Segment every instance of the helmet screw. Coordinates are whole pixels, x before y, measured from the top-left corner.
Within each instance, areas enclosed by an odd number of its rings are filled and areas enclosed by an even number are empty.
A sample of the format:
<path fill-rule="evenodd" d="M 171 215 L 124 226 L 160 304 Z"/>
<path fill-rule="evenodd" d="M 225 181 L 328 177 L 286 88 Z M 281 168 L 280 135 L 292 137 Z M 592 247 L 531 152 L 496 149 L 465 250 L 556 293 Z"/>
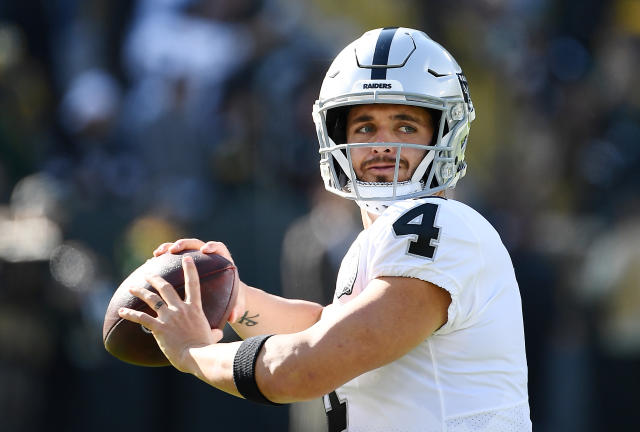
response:
<path fill-rule="evenodd" d="M 464 112 L 462 104 L 455 104 L 451 109 L 450 113 L 452 120 L 458 121 L 463 119 L 464 115 Z"/>

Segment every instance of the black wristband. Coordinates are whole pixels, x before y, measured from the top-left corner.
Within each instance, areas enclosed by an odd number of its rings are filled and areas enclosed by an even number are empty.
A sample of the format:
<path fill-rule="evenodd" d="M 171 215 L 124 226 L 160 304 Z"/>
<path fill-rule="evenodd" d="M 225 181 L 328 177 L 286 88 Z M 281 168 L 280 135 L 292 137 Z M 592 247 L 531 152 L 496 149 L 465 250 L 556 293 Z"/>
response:
<path fill-rule="evenodd" d="M 255 367 L 258 356 L 263 345 L 272 335 L 261 335 L 251 337 L 243 341 L 238 350 L 234 358 L 233 367 L 233 376 L 234 382 L 239 392 L 245 399 L 264 404 L 275 405 L 281 405 L 270 401 L 262 394 L 255 380 Z"/>

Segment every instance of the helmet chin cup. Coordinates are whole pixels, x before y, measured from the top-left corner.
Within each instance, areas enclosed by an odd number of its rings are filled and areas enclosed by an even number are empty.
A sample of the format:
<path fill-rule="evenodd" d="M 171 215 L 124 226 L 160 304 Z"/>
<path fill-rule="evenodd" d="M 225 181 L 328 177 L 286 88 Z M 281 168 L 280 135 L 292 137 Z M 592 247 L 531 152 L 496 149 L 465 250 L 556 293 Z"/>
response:
<path fill-rule="evenodd" d="M 370 213 L 378 215 L 382 213 L 390 204 L 399 199 L 398 197 L 409 196 L 415 193 L 418 193 L 423 190 L 424 186 L 422 182 L 409 181 L 392 183 L 394 182 L 385 183 L 367 182 L 357 180 L 354 182 L 350 181 L 346 187 L 354 190 L 359 198 L 355 200 L 358 205 Z"/>

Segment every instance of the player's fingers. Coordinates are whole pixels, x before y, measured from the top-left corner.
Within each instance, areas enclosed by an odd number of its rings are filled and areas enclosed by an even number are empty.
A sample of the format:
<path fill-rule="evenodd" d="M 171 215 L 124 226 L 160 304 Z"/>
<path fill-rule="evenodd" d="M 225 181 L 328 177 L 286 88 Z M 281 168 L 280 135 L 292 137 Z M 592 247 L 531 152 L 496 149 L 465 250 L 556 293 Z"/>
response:
<path fill-rule="evenodd" d="M 165 301 L 157 294 L 145 288 L 135 287 L 129 289 L 130 293 L 145 302 L 150 308 L 154 310 L 159 314 L 162 308 L 167 307 Z"/>
<path fill-rule="evenodd" d="M 153 251 L 153 255 L 156 257 L 163 254 L 167 252 L 169 248 L 173 245 L 173 242 L 168 242 L 160 245 Z"/>
<path fill-rule="evenodd" d="M 143 312 L 130 309 L 126 308 L 120 308 L 118 311 L 119 316 L 124 319 L 140 324 L 152 331 L 154 331 L 157 322 L 154 318 L 147 314 Z"/>
<path fill-rule="evenodd" d="M 231 262 L 234 262 L 229 251 L 224 243 L 215 241 L 209 241 L 200 247 L 200 251 L 207 254 L 217 254 L 222 256 Z"/>
<path fill-rule="evenodd" d="M 201 307 L 201 301 L 200 282 L 197 269 L 193 259 L 191 256 L 182 256 L 182 264 L 184 273 L 185 287 L 185 303 L 192 303 L 200 307 Z"/>
<path fill-rule="evenodd" d="M 172 306 L 176 307 L 178 305 L 182 302 L 181 298 L 178 295 L 174 287 L 161 277 L 156 275 L 146 276 L 146 279 L 152 287 L 156 289 L 161 297 L 166 302 L 168 306 Z"/>
<path fill-rule="evenodd" d="M 223 337 L 224 335 L 223 330 L 221 330 L 217 328 L 214 328 L 210 330 L 214 339 L 214 343 L 216 343 L 220 341 Z"/>
<path fill-rule="evenodd" d="M 201 240 L 193 238 L 188 239 L 180 239 L 175 242 L 168 248 L 168 252 L 175 254 L 180 252 L 184 250 L 193 249 L 200 249 L 204 242 Z"/>

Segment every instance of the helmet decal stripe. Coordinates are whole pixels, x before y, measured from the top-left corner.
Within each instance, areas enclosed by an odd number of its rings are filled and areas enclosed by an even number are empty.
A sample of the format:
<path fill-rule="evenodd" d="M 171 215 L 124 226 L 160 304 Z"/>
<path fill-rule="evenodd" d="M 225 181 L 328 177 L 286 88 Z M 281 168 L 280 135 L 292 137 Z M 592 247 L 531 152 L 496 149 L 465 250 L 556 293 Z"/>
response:
<path fill-rule="evenodd" d="M 371 80 L 382 80 L 386 79 L 387 73 L 387 68 L 385 67 L 388 63 L 389 54 L 392 40 L 398 28 L 396 27 L 391 27 L 387 28 L 383 28 L 378 37 L 375 48 L 373 59 L 373 67 L 371 71 Z M 382 67 L 375 67 L 377 66 L 384 66 Z"/>

